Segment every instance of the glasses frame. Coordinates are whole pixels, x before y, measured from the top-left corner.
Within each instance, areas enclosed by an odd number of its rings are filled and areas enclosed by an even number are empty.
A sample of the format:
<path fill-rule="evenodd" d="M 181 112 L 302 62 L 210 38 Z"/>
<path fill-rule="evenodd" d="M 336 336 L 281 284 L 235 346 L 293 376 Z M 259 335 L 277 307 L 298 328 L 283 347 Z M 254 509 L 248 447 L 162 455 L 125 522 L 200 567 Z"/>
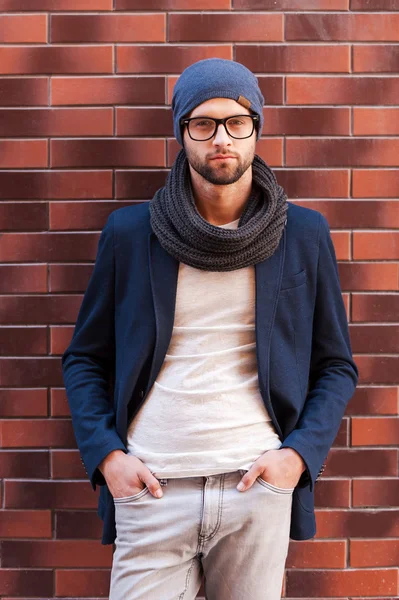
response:
<path fill-rule="evenodd" d="M 220 124 L 222 124 L 224 127 L 228 136 L 235 139 L 247 139 L 252 136 L 255 128 L 255 123 L 259 122 L 259 115 L 243 114 L 238 114 L 234 115 L 220 119 L 218 119 L 211 117 L 198 115 L 198 116 L 190 118 L 180 118 L 180 125 L 182 126 L 186 125 L 189 136 L 193 141 L 200 141 L 198 142 L 207 141 L 214 137 L 217 131 Z M 189 123 L 194 120 L 203 118 L 211 120 L 215 122 L 215 128 L 211 136 L 207 138 L 199 140 L 192 137 L 189 127 Z M 230 119 L 238 117 L 248 117 L 252 119 L 252 130 L 250 134 L 246 136 L 242 137 L 237 137 L 229 133 L 225 123 Z"/>

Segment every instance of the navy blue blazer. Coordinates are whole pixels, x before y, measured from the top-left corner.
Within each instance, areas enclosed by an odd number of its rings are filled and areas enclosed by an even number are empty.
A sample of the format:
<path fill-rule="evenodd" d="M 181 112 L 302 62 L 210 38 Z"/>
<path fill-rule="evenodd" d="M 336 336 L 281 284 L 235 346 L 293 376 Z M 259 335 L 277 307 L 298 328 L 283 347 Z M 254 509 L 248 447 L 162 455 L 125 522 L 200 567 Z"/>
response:
<path fill-rule="evenodd" d="M 307 468 L 294 491 L 290 537 L 299 540 L 312 538 L 316 531 L 314 509 L 314 484 L 322 471 L 324 461 L 337 433 L 347 404 L 356 389 L 358 370 L 352 358 L 346 314 L 341 293 L 335 254 L 327 222 L 319 212 L 289 203 L 286 225 L 277 250 L 271 257 L 255 265 L 256 287 L 256 339 L 259 387 L 265 406 L 282 441 L 282 447 L 292 447 L 304 458 Z M 97 467 L 106 455 L 117 448 L 126 451 L 128 425 L 140 408 L 153 384 L 164 360 L 172 333 L 179 262 L 161 247 L 150 226 L 148 202 L 118 209 L 111 214 L 101 234 L 94 269 L 82 302 L 72 340 L 62 358 L 63 373 L 77 444 L 92 487 L 101 486 L 98 512 L 104 523 L 102 544 L 112 544 L 116 537 L 114 503 L 103 476 Z"/>

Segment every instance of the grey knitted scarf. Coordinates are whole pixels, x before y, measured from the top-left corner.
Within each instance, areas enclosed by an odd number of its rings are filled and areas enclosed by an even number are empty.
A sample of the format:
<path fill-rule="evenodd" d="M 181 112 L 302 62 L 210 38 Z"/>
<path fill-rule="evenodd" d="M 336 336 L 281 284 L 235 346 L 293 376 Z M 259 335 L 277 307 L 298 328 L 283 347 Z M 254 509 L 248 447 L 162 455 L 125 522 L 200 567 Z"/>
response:
<path fill-rule="evenodd" d="M 200 215 L 196 207 L 191 188 L 188 161 L 184 150 L 181 149 L 169 174 L 165 186 L 156 192 L 150 204 L 150 220 L 151 226 L 161 245 L 165 250 L 179 261 L 196 268 L 211 271 L 230 271 L 253 265 L 271 256 L 279 244 L 286 222 L 287 196 L 283 188 L 278 184 L 275 176 L 270 167 L 256 154 L 252 164 L 253 174 L 253 189 L 241 215 L 237 229 L 225 229 L 211 224 Z"/>

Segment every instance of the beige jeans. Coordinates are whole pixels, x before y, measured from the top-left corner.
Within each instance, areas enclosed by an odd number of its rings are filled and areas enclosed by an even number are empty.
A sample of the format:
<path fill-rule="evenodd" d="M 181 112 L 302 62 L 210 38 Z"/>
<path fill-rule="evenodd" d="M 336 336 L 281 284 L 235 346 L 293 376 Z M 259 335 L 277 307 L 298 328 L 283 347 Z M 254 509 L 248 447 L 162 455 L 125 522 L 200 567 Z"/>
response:
<path fill-rule="evenodd" d="M 195 600 L 204 575 L 206 600 L 280 600 L 285 562 L 288 550 L 292 495 L 292 491 L 274 487 L 259 477 L 246 492 L 240 492 L 235 488 L 245 471 L 239 471 L 203 477 L 160 479 L 164 494 L 161 499 L 154 498 L 146 488 L 134 496 L 115 499 L 117 537 L 115 543 L 109 600 Z"/>

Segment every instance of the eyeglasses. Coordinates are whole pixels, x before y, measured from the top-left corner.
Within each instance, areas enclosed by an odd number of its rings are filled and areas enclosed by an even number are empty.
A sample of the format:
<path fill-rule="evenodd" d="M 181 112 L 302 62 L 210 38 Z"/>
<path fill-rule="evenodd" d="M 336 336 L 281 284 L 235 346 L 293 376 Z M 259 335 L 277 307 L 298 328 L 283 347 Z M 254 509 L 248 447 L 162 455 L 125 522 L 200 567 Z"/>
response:
<path fill-rule="evenodd" d="M 259 122 L 259 115 L 236 115 L 220 119 L 216 119 L 204 116 L 205 117 L 183 118 L 180 121 L 181 126 L 186 125 L 190 138 L 195 141 L 205 141 L 211 139 L 215 135 L 219 125 L 222 124 L 225 128 L 228 135 L 233 138 L 238 139 L 244 139 L 252 136 L 255 126 L 255 122 Z"/>

